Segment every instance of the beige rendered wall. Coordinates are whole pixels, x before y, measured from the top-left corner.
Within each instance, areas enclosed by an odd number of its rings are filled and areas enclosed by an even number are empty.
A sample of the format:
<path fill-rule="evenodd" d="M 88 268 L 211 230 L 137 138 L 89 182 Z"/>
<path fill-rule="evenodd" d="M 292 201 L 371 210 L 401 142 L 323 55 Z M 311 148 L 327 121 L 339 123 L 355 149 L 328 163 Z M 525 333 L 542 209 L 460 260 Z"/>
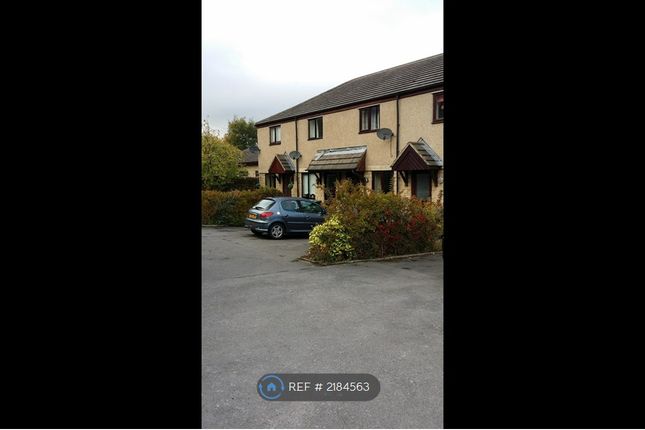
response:
<path fill-rule="evenodd" d="M 380 127 L 396 130 L 396 101 L 389 101 L 382 103 L 373 103 L 343 111 L 323 115 L 323 139 L 308 140 L 308 120 L 319 116 L 306 117 L 298 120 L 299 150 L 302 154 L 303 166 L 299 166 L 303 172 L 314 157 L 317 150 L 323 149 L 367 145 L 366 162 L 366 170 L 389 170 L 396 155 L 396 141 L 394 137 L 389 141 L 384 141 L 378 138 L 375 132 L 359 133 L 359 109 L 377 104 L 380 106 Z"/>
<path fill-rule="evenodd" d="M 308 140 L 308 119 L 316 118 L 322 115 L 314 115 L 298 119 L 298 150 L 302 155 L 298 168 L 298 181 L 301 181 L 301 177 L 318 150 L 323 149 L 367 145 L 365 177 L 371 181 L 371 171 L 380 170 L 389 170 L 396 157 L 396 136 L 388 140 L 382 140 L 377 137 L 375 132 L 359 133 L 359 109 L 379 104 L 380 108 L 380 128 L 389 128 L 396 134 L 396 99 L 379 103 L 370 103 L 346 110 L 323 115 L 323 139 Z M 433 97 L 431 92 L 399 99 L 400 131 L 400 151 L 410 141 L 416 141 L 422 136 L 443 159 L 443 124 L 432 124 Z M 295 121 L 292 120 L 281 124 L 281 145 L 269 145 L 269 126 L 257 128 L 258 144 L 260 151 L 258 165 L 260 176 L 260 182 L 263 186 L 266 181 L 264 177 L 274 158 L 278 154 L 288 153 L 295 150 Z M 398 177 L 399 193 L 405 196 L 410 196 L 409 184 L 406 188 L 402 180 Z M 319 200 L 323 198 L 322 191 L 318 190 L 316 195 Z M 439 190 L 433 187 L 433 198 Z M 291 194 L 296 195 L 295 185 Z"/>
<path fill-rule="evenodd" d="M 250 177 L 255 177 L 255 171 L 260 169 L 255 165 L 248 165 L 243 167 L 247 172 L 247 176 Z"/>
<path fill-rule="evenodd" d="M 444 159 L 443 150 L 443 123 L 432 123 L 433 117 L 433 93 L 426 93 L 418 95 L 400 99 L 399 104 L 400 126 L 400 151 L 404 148 L 409 141 L 416 142 L 421 136 L 442 159 Z M 406 187 L 403 180 L 398 176 L 399 195 L 410 197 L 411 194 L 410 181 Z M 432 196 L 435 200 L 443 188 L 442 177 L 443 179 L 443 169 L 439 173 L 439 183 L 438 187 L 432 186 Z"/>
<path fill-rule="evenodd" d="M 288 153 L 295 150 L 295 125 L 294 121 L 281 123 L 281 144 L 277 145 L 269 145 L 270 138 L 269 134 L 270 126 L 258 128 L 257 131 L 258 146 L 260 150 L 258 158 L 258 169 L 260 173 L 259 181 L 261 186 L 265 186 L 265 177 L 276 155 L 281 154 Z M 296 197 L 296 187 L 294 186 L 292 190 L 292 195 Z M 282 188 L 282 183 L 275 183 L 278 189 Z M 302 138 L 299 135 L 299 140 Z"/>

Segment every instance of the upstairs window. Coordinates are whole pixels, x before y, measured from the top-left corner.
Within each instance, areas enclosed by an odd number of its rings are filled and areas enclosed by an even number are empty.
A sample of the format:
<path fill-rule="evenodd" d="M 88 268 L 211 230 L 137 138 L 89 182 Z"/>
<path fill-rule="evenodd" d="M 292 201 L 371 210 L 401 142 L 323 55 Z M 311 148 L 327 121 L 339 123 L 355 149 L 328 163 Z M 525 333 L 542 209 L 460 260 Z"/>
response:
<path fill-rule="evenodd" d="M 377 106 L 367 107 L 369 108 L 360 109 L 360 125 L 359 132 L 366 132 L 375 131 L 379 129 L 380 121 L 380 107 L 378 104 Z"/>
<path fill-rule="evenodd" d="M 433 123 L 443 122 L 444 116 L 444 96 L 443 91 L 439 93 L 433 93 L 434 100 L 433 117 Z"/>
<path fill-rule="evenodd" d="M 309 140 L 320 139 L 323 137 L 323 121 L 322 117 L 318 117 L 320 118 L 309 119 L 308 123 L 309 129 Z"/>
<path fill-rule="evenodd" d="M 281 143 L 281 126 L 273 126 L 275 127 L 270 127 L 269 132 L 270 130 L 270 145 L 277 145 Z"/>

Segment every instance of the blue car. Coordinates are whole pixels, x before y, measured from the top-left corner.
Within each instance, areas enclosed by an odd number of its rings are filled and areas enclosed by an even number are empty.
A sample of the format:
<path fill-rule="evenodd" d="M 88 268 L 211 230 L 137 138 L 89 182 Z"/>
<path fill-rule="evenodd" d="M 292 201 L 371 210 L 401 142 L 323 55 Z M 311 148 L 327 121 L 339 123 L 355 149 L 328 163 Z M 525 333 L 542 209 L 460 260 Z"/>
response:
<path fill-rule="evenodd" d="M 281 239 L 290 233 L 299 233 L 310 232 L 314 226 L 325 222 L 326 210 L 318 203 L 309 199 L 289 197 L 268 197 L 255 204 L 248 212 L 245 221 L 245 227 L 250 229 L 253 234 L 260 235 L 267 233 L 274 239 Z"/>

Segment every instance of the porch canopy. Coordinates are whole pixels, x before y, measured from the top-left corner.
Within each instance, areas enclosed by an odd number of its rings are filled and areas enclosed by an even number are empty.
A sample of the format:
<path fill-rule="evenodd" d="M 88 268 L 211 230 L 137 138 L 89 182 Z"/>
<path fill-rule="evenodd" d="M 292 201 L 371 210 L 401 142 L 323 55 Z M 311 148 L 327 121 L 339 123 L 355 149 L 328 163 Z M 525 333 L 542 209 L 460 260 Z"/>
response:
<path fill-rule="evenodd" d="M 436 152 L 424 141 L 421 139 L 417 142 L 409 142 L 397 158 L 392 165 L 392 170 L 399 171 L 414 171 L 437 170 L 443 167 L 443 162 Z"/>
<path fill-rule="evenodd" d="M 367 146 L 357 146 L 351 147 L 337 148 L 318 150 L 314 158 L 308 166 L 307 171 L 312 172 L 339 171 L 348 171 L 346 170 L 361 172 L 365 171 L 365 159 Z"/>
<path fill-rule="evenodd" d="M 293 173 L 295 169 L 290 160 L 287 154 L 277 154 L 274 159 L 270 167 L 269 168 L 268 172 L 272 174 L 276 174 Z"/>

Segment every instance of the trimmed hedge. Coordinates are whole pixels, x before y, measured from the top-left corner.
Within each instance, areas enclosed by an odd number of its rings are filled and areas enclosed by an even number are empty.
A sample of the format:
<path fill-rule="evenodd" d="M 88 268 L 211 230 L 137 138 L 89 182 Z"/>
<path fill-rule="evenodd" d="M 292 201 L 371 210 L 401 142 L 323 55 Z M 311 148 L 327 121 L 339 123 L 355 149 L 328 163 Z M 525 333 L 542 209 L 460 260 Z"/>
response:
<path fill-rule="evenodd" d="M 353 184 L 349 181 L 344 181 L 337 185 L 336 197 L 327 205 L 329 216 L 326 222 L 314 228 L 310 235 L 308 257 L 315 261 L 324 262 L 333 262 L 356 259 L 364 259 L 436 251 L 441 250 L 441 237 L 443 233 L 443 208 L 441 202 L 426 202 L 413 198 L 406 198 L 390 193 L 386 194 L 374 192 L 363 185 Z"/>
<path fill-rule="evenodd" d="M 262 187 L 252 191 L 248 190 L 220 191 L 202 191 L 202 225 L 209 225 L 243 226 L 246 214 L 251 207 L 265 197 L 281 196 L 285 195 L 278 190 L 273 188 Z"/>
<path fill-rule="evenodd" d="M 221 191 L 247 190 L 256 190 L 260 188 L 259 179 L 258 177 L 240 177 L 230 180 L 232 181 L 224 184 L 221 184 L 216 188 L 212 190 Z"/>

